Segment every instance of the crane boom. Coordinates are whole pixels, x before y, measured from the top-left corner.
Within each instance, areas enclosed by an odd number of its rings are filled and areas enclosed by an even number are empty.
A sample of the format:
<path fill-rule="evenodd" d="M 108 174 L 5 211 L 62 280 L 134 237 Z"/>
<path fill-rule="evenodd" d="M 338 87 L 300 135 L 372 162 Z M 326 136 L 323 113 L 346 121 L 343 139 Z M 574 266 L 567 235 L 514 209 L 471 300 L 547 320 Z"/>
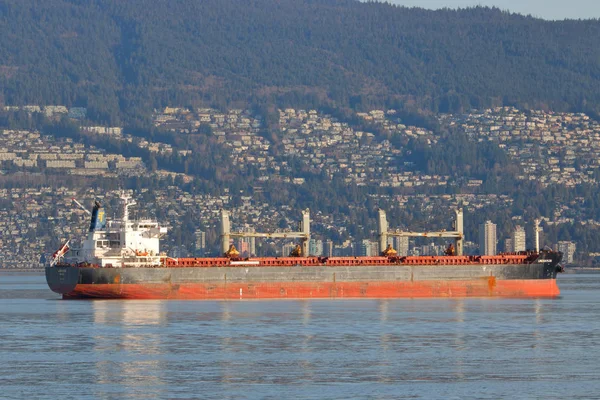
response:
<path fill-rule="evenodd" d="M 74 198 L 72 198 L 72 201 L 75 203 L 84 211 L 89 215 L 91 215 L 91 212 L 87 209 L 79 202 Z"/>

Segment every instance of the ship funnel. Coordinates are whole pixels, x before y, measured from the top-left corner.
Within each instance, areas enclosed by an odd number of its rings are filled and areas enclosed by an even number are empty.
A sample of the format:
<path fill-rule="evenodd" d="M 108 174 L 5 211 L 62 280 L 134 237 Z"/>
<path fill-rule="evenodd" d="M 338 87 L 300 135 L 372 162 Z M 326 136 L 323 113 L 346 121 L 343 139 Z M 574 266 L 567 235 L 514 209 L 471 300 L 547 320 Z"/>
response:
<path fill-rule="evenodd" d="M 90 223 L 89 232 L 92 232 L 98 229 L 104 229 L 106 225 L 106 217 L 104 209 L 98 201 L 94 201 L 94 206 L 92 210 Z"/>

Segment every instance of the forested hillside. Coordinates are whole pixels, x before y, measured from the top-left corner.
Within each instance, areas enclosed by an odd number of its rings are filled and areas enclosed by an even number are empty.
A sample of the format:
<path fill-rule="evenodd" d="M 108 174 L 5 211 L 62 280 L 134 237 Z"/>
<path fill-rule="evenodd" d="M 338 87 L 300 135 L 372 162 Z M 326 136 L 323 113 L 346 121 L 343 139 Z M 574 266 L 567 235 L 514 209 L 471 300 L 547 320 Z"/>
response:
<path fill-rule="evenodd" d="M 88 116 L 101 122 L 114 122 L 147 116 L 153 107 L 177 104 L 216 106 L 274 103 L 308 107 L 327 106 L 367 109 L 386 105 L 417 110 L 458 111 L 464 108 L 508 104 L 529 108 L 594 111 L 600 99 L 600 24 L 599 20 L 551 22 L 486 8 L 430 11 L 346 0 L 103 0 L 0 0 L 0 85 L 5 105 L 56 104 L 88 107 Z"/>
<path fill-rule="evenodd" d="M 476 240 L 479 224 L 491 219 L 498 224 L 499 241 L 506 239 L 516 225 L 531 226 L 531 220 L 542 217 L 546 243 L 573 239 L 585 258 L 599 250 L 600 121 L 600 20 L 551 22 L 488 8 L 431 11 L 405 8 L 382 3 L 337 0 L 0 0 L 0 189 L 5 200 L 0 210 L 0 250 L 25 254 L 17 239 L 30 235 L 54 250 L 62 233 L 52 232 L 51 224 L 35 227 L 40 213 L 70 229 L 73 221 L 70 200 L 75 194 L 90 198 L 127 188 L 146 199 L 156 217 L 178 227 L 168 239 L 169 246 L 193 254 L 197 229 L 206 229 L 207 241 L 217 246 L 213 210 L 220 207 L 236 210 L 239 222 L 254 225 L 257 220 L 281 229 L 295 222 L 297 209 L 311 208 L 315 235 L 338 243 L 373 238 L 377 208 L 389 210 L 389 219 L 415 230 L 447 226 L 449 209 L 465 207 L 467 237 Z"/>

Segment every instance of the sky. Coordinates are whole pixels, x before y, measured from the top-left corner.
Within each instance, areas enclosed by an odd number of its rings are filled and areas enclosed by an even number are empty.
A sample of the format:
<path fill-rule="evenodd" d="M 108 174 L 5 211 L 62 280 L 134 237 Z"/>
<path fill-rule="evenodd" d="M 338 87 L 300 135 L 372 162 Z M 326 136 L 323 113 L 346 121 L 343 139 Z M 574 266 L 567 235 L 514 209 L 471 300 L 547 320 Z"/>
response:
<path fill-rule="evenodd" d="M 600 0 L 387 0 L 392 3 L 412 7 L 420 7 L 433 9 L 447 7 L 452 8 L 478 6 L 476 5 L 493 6 L 509 11 L 551 20 L 574 19 L 600 18 Z"/>

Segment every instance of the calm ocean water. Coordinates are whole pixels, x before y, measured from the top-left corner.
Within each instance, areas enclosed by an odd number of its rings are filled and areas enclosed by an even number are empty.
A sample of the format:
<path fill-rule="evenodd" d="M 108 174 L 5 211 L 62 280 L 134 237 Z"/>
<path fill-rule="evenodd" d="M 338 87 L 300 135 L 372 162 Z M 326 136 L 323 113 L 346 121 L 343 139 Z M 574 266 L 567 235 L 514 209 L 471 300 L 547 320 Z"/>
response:
<path fill-rule="evenodd" d="M 423 398 L 427 399 L 502 398 L 573 399 L 600 398 L 600 274 L 568 274 L 560 276 L 561 299 L 372 300 L 202 302 L 196 301 L 63 301 L 47 289 L 44 276 L 0 274 L 0 398 L 89 398 L 110 399 L 133 398 L 184 398 L 249 399 L 259 398 L 362 399 Z"/>

